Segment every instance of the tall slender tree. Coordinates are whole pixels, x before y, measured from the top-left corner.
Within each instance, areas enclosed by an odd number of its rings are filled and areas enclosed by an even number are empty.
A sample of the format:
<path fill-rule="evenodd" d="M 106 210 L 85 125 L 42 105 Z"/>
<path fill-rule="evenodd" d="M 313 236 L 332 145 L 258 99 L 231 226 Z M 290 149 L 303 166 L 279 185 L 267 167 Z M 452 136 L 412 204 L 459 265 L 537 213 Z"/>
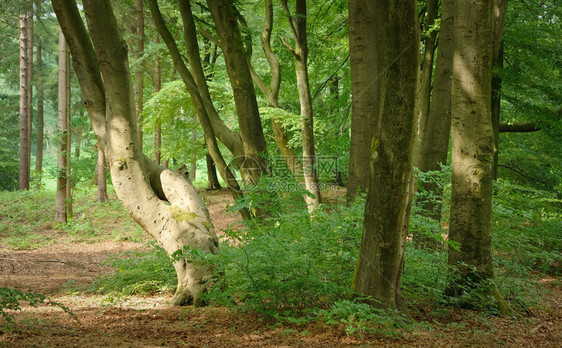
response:
<path fill-rule="evenodd" d="M 70 100 L 70 59 L 69 52 L 63 32 L 59 30 L 59 34 L 58 95 L 58 135 L 57 164 L 58 171 L 57 176 L 57 185 L 55 211 L 55 221 L 66 223 L 69 216 L 68 206 L 69 197 L 69 183 L 68 163 L 69 149 L 68 144 Z"/>
<path fill-rule="evenodd" d="M 401 281 L 408 224 L 409 202 L 411 183 L 414 138 L 417 112 L 416 103 L 416 96 L 419 72 L 419 30 L 417 20 L 416 0 L 378 0 L 368 3 L 350 0 L 349 9 L 357 16 L 367 16 L 374 19 L 376 36 L 369 32 L 363 32 L 367 40 L 376 40 L 376 69 L 381 77 L 373 82 L 378 84 L 379 106 L 366 116 L 374 119 L 375 129 L 370 145 L 370 175 L 364 217 L 364 223 L 360 251 L 352 286 L 358 293 L 372 297 L 375 303 L 384 307 L 403 309 L 401 290 Z M 365 49 L 355 43 L 350 41 L 350 46 Z"/>
<path fill-rule="evenodd" d="M 37 79 L 37 122 L 36 120 L 37 128 L 35 170 L 39 176 L 37 185 L 41 185 L 42 170 L 43 166 L 44 132 L 44 92 L 43 75 L 42 44 L 42 40 L 38 37 L 36 41 L 36 59 Z M 36 7 L 37 15 L 41 17 L 42 9 L 42 0 L 36 0 Z"/>
<path fill-rule="evenodd" d="M 136 112 L 139 118 L 138 122 L 139 128 L 139 135 L 141 151 L 143 147 L 142 115 L 143 105 L 144 77 L 144 65 L 142 61 L 142 57 L 144 53 L 145 30 L 144 21 L 145 16 L 144 5 L 144 0 L 135 0 L 136 12 L 136 50 L 137 62 L 135 70 L 135 102 Z"/>
<path fill-rule="evenodd" d="M 19 156 L 20 160 L 19 167 L 19 190 L 25 190 L 29 189 L 30 179 L 30 167 L 29 126 L 29 100 L 28 102 L 29 95 L 28 91 L 29 87 L 29 74 L 28 55 L 29 51 L 27 46 L 29 45 L 28 32 L 28 22 L 27 18 L 28 12 L 24 11 L 20 16 L 19 21 L 20 41 L 19 39 L 20 49 L 19 75 L 20 81 L 20 94 L 19 119 L 20 135 Z"/>
<path fill-rule="evenodd" d="M 281 2 L 289 20 L 289 24 L 295 43 L 294 48 L 284 40 L 285 45 L 289 48 L 294 57 L 297 80 L 297 87 L 299 92 L 300 112 L 303 119 L 301 128 L 303 153 L 302 160 L 305 189 L 310 193 L 305 198 L 309 211 L 312 211 L 321 201 L 318 177 L 316 166 L 314 135 L 314 123 L 312 99 L 308 74 L 308 49 L 307 30 L 306 26 L 307 20 L 307 11 L 306 0 L 296 0 L 295 9 L 295 15 L 293 16 L 288 7 L 287 0 L 282 0 Z"/>

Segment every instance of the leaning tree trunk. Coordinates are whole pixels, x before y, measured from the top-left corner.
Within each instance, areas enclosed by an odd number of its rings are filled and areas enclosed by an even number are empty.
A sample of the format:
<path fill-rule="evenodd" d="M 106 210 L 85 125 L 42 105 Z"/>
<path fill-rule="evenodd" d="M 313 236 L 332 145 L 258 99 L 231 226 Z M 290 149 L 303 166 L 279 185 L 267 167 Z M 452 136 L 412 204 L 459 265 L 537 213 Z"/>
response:
<path fill-rule="evenodd" d="M 248 172 L 248 180 L 255 186 L 262 174 L 269 171 L 266 161 L 268 153 L 260 117 L 256 96 L 247 57 L 234 6 L 230 1 L 222 0 L 206 0 L 217 30 L 226 65 L 226 69 L 230 79 L 233 93 L 245 158 L 239 170 Z"/>
<path fill-rule="evenodd" d="M 492 173 L 494 142 L 491 114 L 492 49 L 492 1 L 486 2 L 456 2 L 454 8 L 455 25 L 454 34 L 454 51 L 451 106 L 452 110 L 452 171 L 451 210 L 449 233 L 449 240 L 457 244 L 459 249 L 449 247 L 448 258 L 451 280 L 446 292 L 449 296 L 459 296 L 479 285 L 489 286 L 488 282 L 494 275 L 492 261 L 491 238 L 492 188 Z M 509 307 L 494 288 L 493 293 L 498 300 L 502 313 L 509 313 Z"/>
<path fill-rule="evenodd" d="M 377 34 L 377 71 L 385 71 L 377 82 L 381 91 L 380 105 L 372 115 L 375 119 L 376 128 L 370 147 L 370 177 L 364 216 L 363 232 L 358 262 L 353 281 L 353 289 L 363 295 L 372 297 L 379 306 L 404 310 L 400 289 L 408 224 L 409 202 L 411 183 L 414 137 L 417 113 L 416 104 L 416 95 L 419 72 L 419 33 L 415 0 L 376 0 L 373 7 L 365 6 L 361 12 L 354 7 L 355 2 L 350 2 L 350 11 L 356 11 L 357 16 L 374 14 Z M 364 32 L 368 37 L 371 32 Z M 370 40 L 376 39 L 370 35 Z"/>
<path fill-rule="evenodd" d="M 370 1 L 364 0 L 349 1 L 349 34 L 352 99 L 351 132 L 350 156 L 349 161 L 347 191 L 347 201 L 351 202 L 355 200 L 357 192 L 366 192 L 369 182 L 369 175 L 370 149 L 375 127 L 375 115 L 379 106 L 378 95 L 378 88 L 379 84 L 377 80 L 379 76 L 377 60 L 377 38 L 379 34 L 376 29 L 375 10 Z"/>
<path fill-rule="evenodd" d="M 27 50 L 28 40 L 27 19 L 25 14 L 21 14 L 19 21 L 20 38 L 19 42 L 20 46 L 20 63 L 19 67 L 20 79 L 19 100 L 20 98 L 19 111 L 19 118 L 20 134 L 19 155 L 20 160 L 19 167 L 19 190 L 25 190 L 29 189 L 30 175 L 30 166 L 28 153 L 30 152 L 28 138 L 29 134 L 28 109 L 28 81 L 29 83 L 28 74 L 29 74 L 27 61 L 28 48 Z"/>
<path fill-rule="evenodd" d="M 306 191 L 311 195 L 306 195 L 305 198 L 309 212 L 313 211 L 315 207 L 319 205 L 321 200 L 316 164 L 314 137 L 314 131 L 312 98 L 310 90 L 308 74 L 308 50 L 306 20 L 306 0 L 296 0 L 296 10 L 294 18 L 291 14 L 287 5 L 287 1 L 282 1 L 283 8 L 289 19 L 289 23 L 295 42 L 294 50 L 288 43 L 284 41 L 285 45 L 290 49 L 294 57 L 301 112 L 303 119 L 301 128 L 302 134 L 303 155 L 302 160 L 304 181 Z"/>
<path fill-rule="evenodd" d="M 53 7 L 69 44 L 85 104 L 99 142 L 103 147 L 107 160 L 116 194 L 132 217 L 163 246 L 169 255 L 183 253 L 186 249 L 217 252 L 217 242 L 207 209 L 191 183 L 184 173 L 175 172 L 164 168 L 142 154 L 140 148 L 131 75 L 129 68 L 126 45 L 122 38 L 109 0 L 83 0 L 89 32 L 85 28 L 75 1 L 53 0 Z M 201 295 L 207 281 L 212 275 L 212 267 L 186 258 L 180 258 L 173 261 L 179 283 L 171 303 L 178 304 L 201 303 Z"/>

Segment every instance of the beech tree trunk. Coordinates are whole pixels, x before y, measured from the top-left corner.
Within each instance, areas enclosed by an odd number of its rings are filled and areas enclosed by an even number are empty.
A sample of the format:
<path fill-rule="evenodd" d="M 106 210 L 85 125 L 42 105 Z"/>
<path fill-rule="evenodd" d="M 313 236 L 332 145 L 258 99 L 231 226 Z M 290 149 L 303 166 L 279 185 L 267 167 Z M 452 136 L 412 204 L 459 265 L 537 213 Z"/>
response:
<path fill-rule="evenodd" d="M 108 201 L 107 184 L 106 167 L 106 163 L 104 153 L 100 146 L 98 144 L 98 157 L 96 167 L 96 172 L 97 184 L 98 190 L 97 201 L 102 203 Z"/>
<path fill-rule="evenodd" d="M 209 153 L 207 153 L 206 158 L 207 169 L 208 185 L 207 189 L 210 190 L 216 190 L 221 189 L 221 186 L 219 182 L 216 170 L 216 166 Z"/>
<path fill-rule="evenodd" d="M 168 254 L 181 253 L 187 248 L 196 249 L 206 252 L 216 252 L 218 243 L 206 207 L 185 173 L 175 172 L 164 168 L 142 154 L 140 148 L 132 82 L 125 43 L 122 38 L 109 0 L 82 0 L 89 30 L 86 31 L 75 1 L 53 0 L 53 7 L 69 44 L 84 99 L 98 142 L 104 150 L 117 196 L 134 219 L 161 244 Z M 192 303 L 201 304 L 201 294 L 207 285 L 207 281 L 212 275 L 212 266 L 199 264 L 196 260 L 181 258 L 173 261 L 179 283 L 171 303 L 179 305 Z"/>
<path fill-rule="evenodd" d="M 491 248 L 492 176 L 494 149 L 494 137 L 491 114 L 492 50 L 493 29 L 492 24 L 492 1 L 485 2 L 455 2 L 454 11 L 455 22 L 454 37 L 454 53 L 452 83 L 452 170 L 451 213 L 449 231 L 449 240 L 457 244 L 460 249 L 448 248 L 448 261 L 451 272 L 451 281 L 445 293 L 451 296 L 459 296 L 469 290 L 482 284 L 489 286 L 487 281 L 493 277 L 492 252 Z M 508 307 L 495 288 L 492 292 L 499 302 L 502 313 L 510 312 Z"/>
<path fill-rule="evenodd" d="M 153 143 L 154 147 L 153 157 L 155 162 L 159 164 L 161 163 L 161 146 L 162 142 L 161 121 L 159 117 L 156 122 L 154 133 Z M 160 92 L 161 86 L 161 66 L 160 59 L 156 58 L 155 62 L 154 71 L 153 83 L 154 93 Z"/>
<path fill-rule="evenodd" d="M 69 215 L 67 202 L 69 197 L 67 189 L 69 185 L 68 160 L 69 151 L 68 150 L 68 145 L 70 98 L 69 90 L 70 74 L 70 57 L 63 31 L 59 31 L 59 47 L 58 78 L 58 140 L 57 163 L 58 172 L 57 177 L 57 185 L 55 211 L 55 221 L 65 223 L 67 222 Z"/>
<path fill-rule="evenodd" d="M 310 90 L 308 74 L 308 49 L 306 23 L 306 0 L 296 0 L 296 7 L 295 16 L 292 16 L 288 8 L 286 0 L 281 2 L 287 15 L 295 43 L 294 49 L 285 42 L 286 46 L 290 49 L 294 56 L 301 111 L 301 116 L 303 119 L 301 128 L 302 136 L 303 155 L 302 160 L 305 188 L 310 195 L 306 195 L 305 198 L 309 212 L 313 211 L 315 207 L 319 205 L 321 200 L 318 177 L 316 167 L 313 114 L 312 98 Z"/>
<path fill-rule="evenodd" d="M 28 31 L 27 27 L 28 23 L 26 14 L 21 14 L 19 20 L 20 42 L 20 63 L 19 68 L 20 80 L 19 97 L 20 101 L 19 110 L 19 121 L 20 133 L 19 156 L 20 160 L 19 167 L 19 190 L 28 190 L 30 181 L 30 166 L 29 155 L 30 151 L 28 138 L 29 136 L 29 113 L 28 92 L 29 86 L 28 55 Z"/>
<path fill-rule="evenodd" d="M 453 55 L 454 5 L 454 0 L 442 0 L 441 25 L 439 36 L 432 95 L 427 118 L 419 118 L 419 132 L 417 140 L 418 146 L 415 152 L 415 165 L 422 173 L 440 170 L 442 164 L 446 164 L 449 144 L 451 116 L 451 80 Z M 423 214 L 439 222 L 441 218 L 441 199 L 420 202 Z M 417 247 L 438 248 L 440 244 L 436 238 L 414 231 L 414 242 Z M 424 190 L 428 192 L 433 192 L 435 196 L 439 197 L 443 194 L 441 188 L 433 183 L 420 183 Z"/>
<path fill-rule="evenodd" d="M 138 119 L 139 131 L 138 129 L 139 139 L 139 143 L 142 152 L 143 146 L 143 134 L 142 127 L 143 119 L 142 115 L 143 105 L 144 75 L 144 65 L 141 61 L 144 51 L 144 42 L 145 38 L 144 31 L 144 0 L 135 0 L 136 11 L 137 15 L 136 28 L 136 39 L 137 43 L 136 48 L 136 53 L 138 61 L 136 65 L 135 78 L 135 102 L 136 112 Z"/>
<path fill-rule="evenodd" d="M 350 155 L 348 173 L 347 191 L 346 195 L 348 203 L 354 201 L 358 191 L 363 192 L 367 191 L 369 180 L 370 147 L 374 134 L 376 116 L 379 108 L 379 78 L 377 50 L 378 35 L 381 35 L 376 29 L 376 15 L 375 8 L 369 0 L 349 0 L 349 37 L 352 101 Z"/>
<path fill-rule="evenodd" d="M 243 147 L 245 157 L 240 169 L 246 171 L 249 175 L 247 179 L 253 185 L 257 184 L 262 173 L 268 173 L 268 167 L 266 161 L 268 153 L 260 117 L 252 78 L 243 41 L 234 7 L 230 1 L 222 0 L 206 0 L 220 39 L 220 45 L 222 49 L 228 74 L 231 82 Z"/>
<path fill-rule="evenodd" d="M 370 116 L 375 119 L 375 129 L 370 148 L 370 175 L 364 217 L 363 232 L 359 256 L 352 286 L 360 294 L 372 297 L 375 305 L 404 310 L 400 289 L 403 268 L 409 210 L 414 140 L 417 113 L 416 98 L 419 73 L 419 33 L 415 0 L 377 0 L 369 5 L 364 4 L 362 9 L 356 8 L 357 2 L 350 0 L 349 7 L 357 16 L 374 14 L 376 37 L 370 32 L 364 32 L 368 40 L 376 40 L 377 71 L 383 72 L 377 81 L 380 94 L 379 105 Z"/>

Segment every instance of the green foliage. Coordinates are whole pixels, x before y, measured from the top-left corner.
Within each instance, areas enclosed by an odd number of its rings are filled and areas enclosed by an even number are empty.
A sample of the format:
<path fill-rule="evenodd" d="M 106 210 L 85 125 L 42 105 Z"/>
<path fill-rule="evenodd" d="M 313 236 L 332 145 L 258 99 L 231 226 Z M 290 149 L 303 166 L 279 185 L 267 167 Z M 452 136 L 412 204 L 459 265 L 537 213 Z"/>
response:
<path fill-rule="evenodd" d="M 72 317 L 74 318 L 74 314 L 65 306 L 59 303 L 50 300 L 43 295 L 30 292 L 23 292 L 16 289 L 4 287 L 0 287 L 0 314 L 5 322 L 3 326 L 9 330 L 16 324 L 15 319 L 15 312 L 23 310 L 21 302 L 27 302 L 30 307 L 37 307 L 43 304 L 57 307 L 61 309 Z M 0 324 L 0 329 L 3 327 Z"/>
<path fill-rule="evenodd" d="M 356 204 L 349 207 L 342 207 L 331 212 L 326 208 L 319 208 L 311 219 L 304 208 L 278 217 L 275 223 L 257 223 L 248 231 L 228 231 L 223 239 L 221 253 L 211 258 L 217 268 L 216 275 L 216 285 L 207 296 L 207 300 L 225 305 L 241 304 L 242 308 L 255 310 L 275 317 L 281 320 L 288 320 L 313 314 L 312 309 L 329 307 L 334 301 L 351 295 L 349 286 L 358 252 L 362 204 Z"/>
<path fill-rule="evenodd" d="M 318 317 L 328 325 L 336 325 L 343 324 L 345 327 L 345 331 L 348 336 L 357 336 L 362 339 L 365 334 L 380 334 L 396 338 L 401 336 L 400 330 L 408 330 L 411 326 L 411 322 L 404 314 L 397 310 L 376 308 L 368 304 L 350 300 L 339 300 L 332 305 L 329 309 L 322 309 L 317 312 Z"/>
<path fill-rule="evenodd" d="M 18 189 L 19 172 L 18 145 L 17 139 L 19 138 L 18 119 L 18 113 L 17 109 L 18 103 L 18 99 L 17 95 L 3 90 L 0 83 L 0 191 L 12 191 Z"/>
<path fill-rule="evenodd" d="M 167 293 L 175 289 L 177 278 L 176 280 L 174 269 L 170 258 L 164 249 L 156 245 L 156 242 L 149 242 L 146 247 L 138 250 L 127 252 L 122 255 L 110 257 L 104 264 L 114 267 L 114 272 L 97 277 L 91 289 L 99 293 L 108 294 L 110 298 L 132 295 L 143 295 L 163 293 Z"/>

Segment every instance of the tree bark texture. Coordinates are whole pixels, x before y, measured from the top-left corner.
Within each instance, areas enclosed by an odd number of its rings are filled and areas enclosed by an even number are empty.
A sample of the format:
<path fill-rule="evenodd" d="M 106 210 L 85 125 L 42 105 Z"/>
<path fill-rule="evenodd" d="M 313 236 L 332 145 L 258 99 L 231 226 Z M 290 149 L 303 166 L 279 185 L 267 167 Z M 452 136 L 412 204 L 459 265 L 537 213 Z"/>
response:
<path fill-rule="evenodd" d="M 303 152 L 302 160 L 304 181 L 306 190 L 309 194 L 305 198 L 309 212 L 313 211 L 315 207 L 319 205 L 321 200 L 318 177 L 316 167 L 314 136 L 313 108 L 308 75 L 308 49 L 306 21 L 307 17 L 306 0 L 296 0 L 295 15 L 292 16 L 287 5 L 287 1 L 282 1 L 283 7 L 289 19 L 289 23 L 295 42 L 294 50 L 286 43 L 293 54 L 295 62 L 295 67 L 297 79 L 297 87 L 299 92 L 300 110 L 303 119 L 301 128 Z"/>
<path fill-rule="evenodd" d="M 374 134 L 376 116 L 379 112 L 379 68 L 377 53 L 377 45 L 379 33 L 376 29 L 376 17 L 375 8 L 369 0 L 349 0 L 349 34 L 352 101 L 351 130 L 351 138 L 347 190 L 346 196 L 348 202 L 354 201 L 358 191 L 366 193 L 369 182 L 370 147 Z"/>
<path fill-rule="evenodd" d="M 33 114 L 33 59 L 34 37 L 33 39 L 34 31 L 34 23 L 33 2 L 29 2 L 29 9 L 27 15 L 27 36 L 28 40 L 27 45 L 27 69 L 28 73 L 27 76 L 28 80 L 27 87 L 27 102 L 28 106 L 27 110 L 28 114 L 27 118 L 28 126 L 27 147 L 29 150 L 27 154 L 27 162 L 29 167 L 28 170 L 31 171 L 31 155 Z"/>
<path fill-rule="evenodd" d="M 163 246 L 169 255 L 183 251 L 185 247 L 208 252 L 217 252 L 217 242 L 207 209 L 191 183 L 184 173 L 176 172 L 164 168 L 142 154 L 140 148 L 132 82 L 125 43 L 122 38 L 109 0 L 84 0 L 83 4 L 89 31 L 85 29 L 75 2 L 63 0 L 52 0 L 53 7 L 69 44 L 86 106 L 99 142 L 104 150 L 117 196 L 134 219 Z M 212 274 L 211 265 L 202 265 L 182 258 L 174 262 L 179 284 L 171 303 L 179 305 L 191 303 L 200 304 L 202 292 Z"/>
<path fill-rule="evenodd" d="M 68 178 L 68 133 L 70 102 L 69 86 L 70 78 L 70 57 L 63 31 L 59 31 L 59 51 L 58 74 L 58 138 L 57 161 L 57 167 L 58 171 L 57 178 L 57 186 L 55 208 L 55 221 L 65 223 L 67 222 L 69 216 L 67 206 L 68 193 L 67 188 L 69 183 Z"/>
<path fill-rule="evenodd" d="M 459 272 L 460 278 L 447 289 L 448 294 L 453 296 L 462 294 L 463 286 L 471 286 L 493 276 L 491 245 L 492 170 L 494 139 L 491 117 L 492 45 L 492 0 L 483 2 L 455 2 L 454 11 L 455 24 L 454 35 L 454 53 L 452 83 L 452 171 L 451 214 L 449 232 L 449 240 L 459 245 L 460 251 L 449 247 L 448 260 L 451 269 Z"/>
<path fill-rule="evenodd" d="M 30 151 L 28 138 L 29 134 L 28 90 L 29 74 L 27 60 L 28 48 L 27 50 L 28 41 L 27 16 L 24 14 L 20 14 L 19 23 L 20 38 L 19 42 L 20 46 L 20 54 L 19 75 L 20 79 L 19 98 L 20 102 L 19 109 L 19 122 L 20 132 L 19 157 L 20 161 L 19 166 L 19 190 L 25 190 L 29 189 L 30 175 L 30 166 L 29 155 Z"/>
<path fill-rule="evenodd" d="M 98 190 L 97 201 L 102 203 L 108 201 L 107 184 L 106 167 L 106 163 L 104 153 L 100 146 L 98 146 L 98 157 L 96 167 L 96 172 L 97 184 Z"/>
<path fill-rule="evenodd" d="M 363 232 L 358 262 L 353 281 L 353 287 L 358 293 L 372 297 L 379 306 L 393 308 L 404 309 L 400 290 L 407 230 L 411 182 L 414 139 L 417 113 L 416 98 L 419 73 L 419 33 L 415 0 L 377 0 L 372 5 L 374 9 L 365 9 L 357 13 L 375 13 L 377 39 L 377 71 L 382 72 L 379 81 L 379 107 L 374 115 L 376 127 L 370 145 L 370 176 L 364 218 Z M 350 9 L 355 11 L 355 1 L 350 1 Z"/>

